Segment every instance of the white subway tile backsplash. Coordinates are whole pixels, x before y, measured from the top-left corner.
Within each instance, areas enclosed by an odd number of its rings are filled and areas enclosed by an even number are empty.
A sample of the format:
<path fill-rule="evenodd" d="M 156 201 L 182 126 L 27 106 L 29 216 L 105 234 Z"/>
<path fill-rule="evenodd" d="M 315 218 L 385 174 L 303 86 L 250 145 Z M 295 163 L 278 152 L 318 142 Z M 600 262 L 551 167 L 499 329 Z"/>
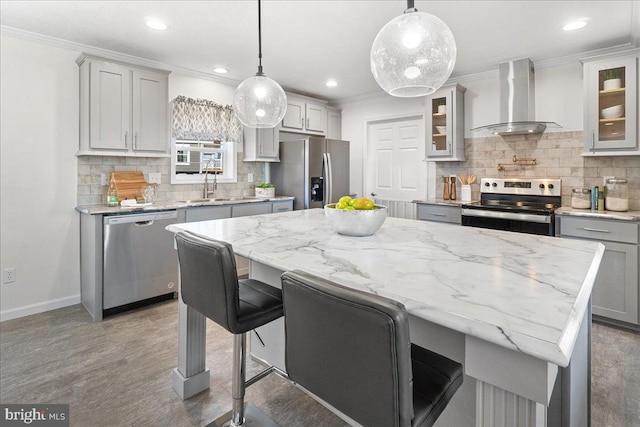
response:
<path fill-rule="evenodd" d="M 181 200 L 201 197 L 202 184 L 183 184 L 175 185 L 170 183 L 170 158 L 138 158 L 103 156 L 78 156 L 78 176 L 77 199 L 78 205 L 84 205 L 105 204 L 108 187 L 100 185 L 100 174 L 109 174 L 113 171 L 124 171 L 135 170 L 142 171 L 148 181 L 148 173 L 161 173 L 162 184 L 157 187 L 157 200 Z M 224 197 L 238 197 L 253 194 L 255 184 L 246 182 L 247 173 L 253 173 L 256 182 L 262 182 L 264 178 L 264 164 L 245 162 L 238 160 L 237 165 L 238 183 L 218 183 L 217 195 Z"/>
<path fill-rule="evenodd" d="M 598 185 L 602 185 L 602 177 L 608 175 L 629 179 L 629 209 L 640 210 L 640 156 L 626 157 L 582 157 L 583 132 L 549 132 L 541 135 L 520 135 L 471 138 L 465 139 L 466 162 L 436 162 L 436 190 L 438 195 L 442 194 L 443 187 L 441 176 L 462 173 L 476 175 L 480 179 L 486 177 L 557 177 L 563 180 L 562 200 L 565 205 L 570 204 L 571 188 Z M 513 154 L 520 158 L 536 158 L 537 162 L 536 166 L 511 166 Z M 472 198 L 479 199 L 479 185 L 472 185 Z M 497 171 L 497 163 L 508 164 L 504 171 Z"/>

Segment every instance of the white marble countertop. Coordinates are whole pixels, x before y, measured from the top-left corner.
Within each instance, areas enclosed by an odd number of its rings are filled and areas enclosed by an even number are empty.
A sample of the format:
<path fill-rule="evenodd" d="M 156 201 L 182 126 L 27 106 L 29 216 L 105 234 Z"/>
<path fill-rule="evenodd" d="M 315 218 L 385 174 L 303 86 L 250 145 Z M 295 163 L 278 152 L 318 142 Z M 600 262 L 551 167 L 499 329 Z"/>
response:
<path fill-rule="evenodd" d="M 367 237 L 351 237 L 335 234 L 322 210 L 315 209 L 266 215 L 171 225 L 167 229 L 174 232 L 184 230 L 231 243 L 237 254 L 280 270 L 301 270 L 343 285 L 392 298 L 403 303 L 412 315 L 564 367 L 569 362 L 580 325 L 586 311 L 604 249 L 601 243 L 467 227 L 456 227 L 435 222 L 388 218 L 375 235 Z"/>
<path fill-rule="evenodd" d="M 588 217 L 593 218 L 610 219 L 632 221 L 636 221 L 640 220 L 640 211 L 629 211 L 623 212 L 603 210 L 605 211 L 596 211 L 588 209 L 579 209 L 568 207 L 562 207 L 556 210 L 556 214 L 560 215 Z"/>
<path fill-rule="evenodd" d="M 188 208 L 200 206 L 208 206 L 229 205 L 261 202 L 294 200 L 294 197 L 284 196 L 279 196 L 271 198 L 241 197 L 225 197 L 206 199 L 199 199 L 180 201 L 167 201 L 155 202 L 149 206 L 124 206 L 110 207 L 106 205 L 78 206 L 75 209 L 81 213 L 93 215 L 98 214 L 113 214 L 137 212 L 144 212 Z"/>

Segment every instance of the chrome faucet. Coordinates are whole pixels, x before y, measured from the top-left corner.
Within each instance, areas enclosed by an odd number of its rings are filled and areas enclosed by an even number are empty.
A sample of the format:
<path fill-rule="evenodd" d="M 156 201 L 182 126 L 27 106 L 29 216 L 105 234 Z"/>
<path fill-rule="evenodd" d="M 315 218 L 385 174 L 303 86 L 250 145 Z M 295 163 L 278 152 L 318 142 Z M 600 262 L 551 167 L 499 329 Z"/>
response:
<path fill-rule="evenodd" d="M 203 191 L 203 198 L 209 198 L 210 195 L 214 195 L 216 190 L 217 190 L 217 173 L 214 172 L 213 192 L 209 188 L 208 176 L 209 174 L 209 168 L 210 164 L 212 164 L 214 160 L 212 157 L 211 159 L 209 159 L 205 166 L 204 172 L 205 174 L 204 184 Z"/>

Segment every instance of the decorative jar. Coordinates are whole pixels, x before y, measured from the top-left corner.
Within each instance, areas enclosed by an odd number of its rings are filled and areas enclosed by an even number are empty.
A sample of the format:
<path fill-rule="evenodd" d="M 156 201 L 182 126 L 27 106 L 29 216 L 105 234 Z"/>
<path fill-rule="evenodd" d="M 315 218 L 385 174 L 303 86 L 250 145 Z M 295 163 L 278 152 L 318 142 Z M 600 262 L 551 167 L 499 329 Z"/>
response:
<path fill-rule="evenodd" d="M 628 211 L 628 183 L 626 179 L 621 179 L 611 178 L 606 180 L 606 188 L 605 205 L 607 210 L 616 211 Z"/>
<path fill-rule="evenodd" d="M 572 188 L 571 206 L 572 208 L 583 209 L 587 209 L 591 208 L 591 189 L 587 188 Z"/>

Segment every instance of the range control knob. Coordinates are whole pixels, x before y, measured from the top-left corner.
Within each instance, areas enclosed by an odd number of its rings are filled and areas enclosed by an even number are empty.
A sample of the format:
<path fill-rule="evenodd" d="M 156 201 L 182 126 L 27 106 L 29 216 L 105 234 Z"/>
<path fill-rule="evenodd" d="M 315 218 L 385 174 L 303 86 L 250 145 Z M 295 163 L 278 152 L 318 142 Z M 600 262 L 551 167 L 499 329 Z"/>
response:
<path fill-rule="evenodd" d="M 545 186 L 542 182 L 540 185 L 539 183 L 539 188 L 544 189 L 545 187 Z"/>
<path fill-rule="evenodd" d="M 548 184 L 548 188 L 551 189 L 555 188 L 554 187 L 554 185 L 552 184 Z"/>
<path fill-rule="evenodd" d="M 497 187 L 497 182 L 496 184 L 495 182 L 491 184 L 493 187 Z"/>
<path fill-rule="evenodd" d="M 485 182 L 484 186 L 485 185 L 487 187 L 491 186 L 490 185 L 490 183 L 489 182 Z"/>

